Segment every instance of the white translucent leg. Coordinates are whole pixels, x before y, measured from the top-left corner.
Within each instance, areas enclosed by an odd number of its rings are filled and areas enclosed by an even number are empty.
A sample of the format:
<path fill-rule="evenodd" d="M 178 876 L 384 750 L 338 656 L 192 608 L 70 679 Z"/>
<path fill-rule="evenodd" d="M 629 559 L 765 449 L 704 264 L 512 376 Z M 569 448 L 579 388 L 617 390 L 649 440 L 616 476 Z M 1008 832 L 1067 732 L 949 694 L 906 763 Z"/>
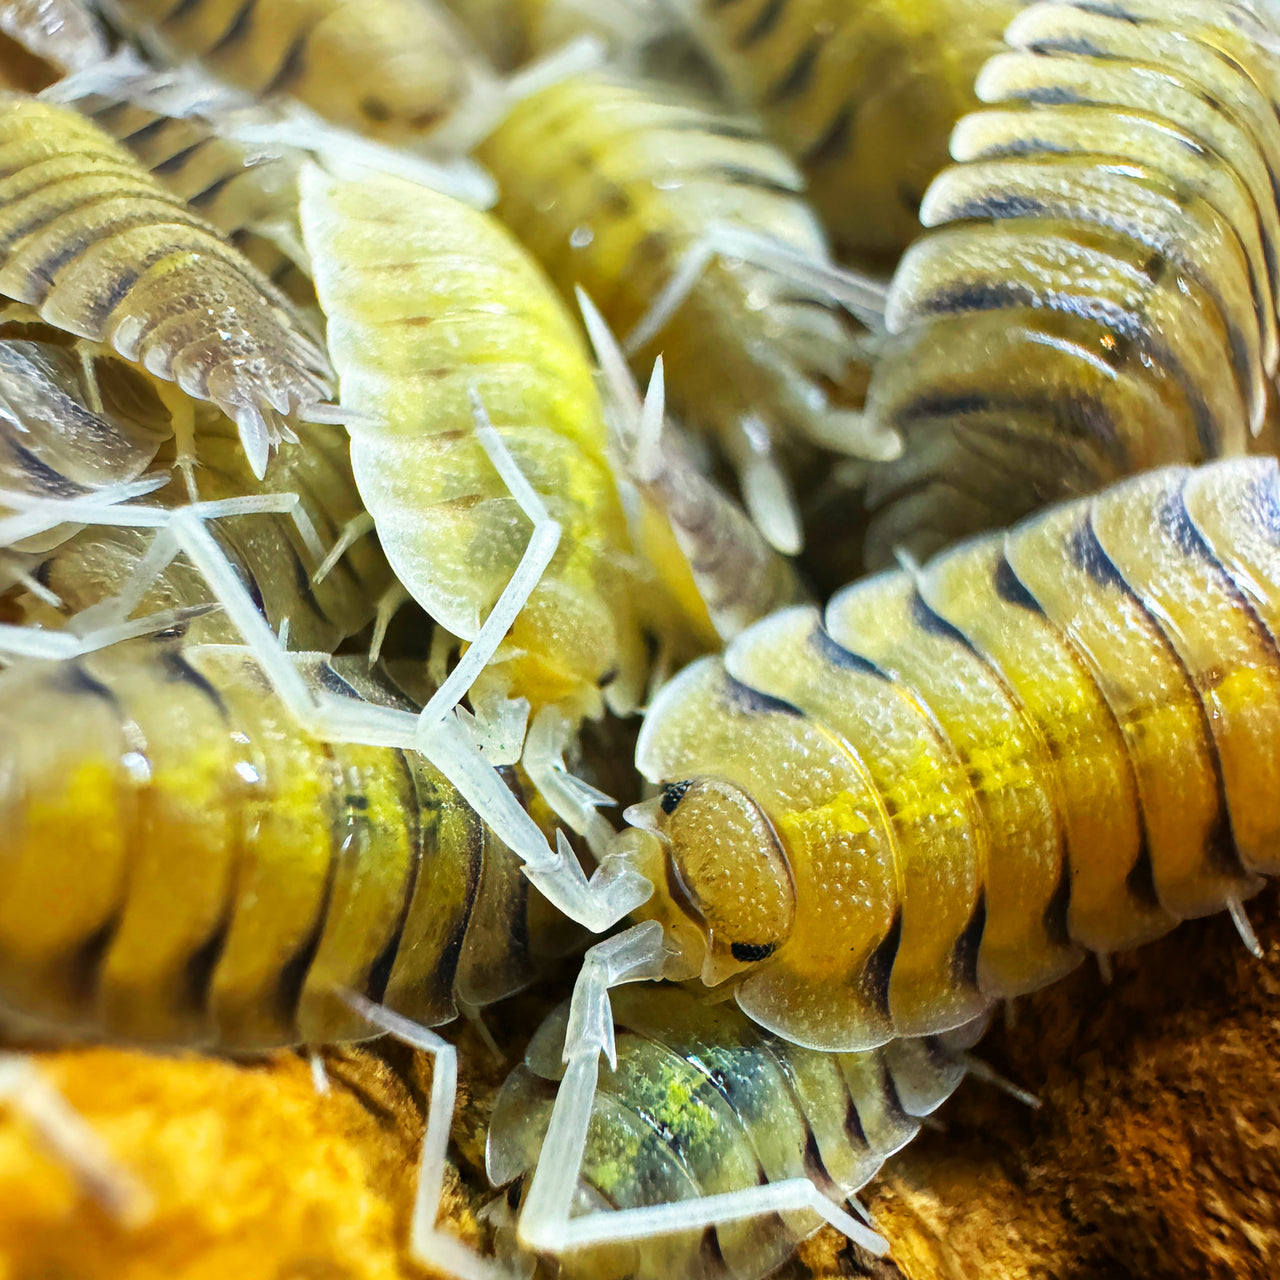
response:
<path fill-rule="evenodd" d="M 0 547 L 12 547 L 31 536 L 48 531 L 68 522 L 68 518 L 50 518 L 49 512 L 69 500 L 35 499 L 28 491 L 0 489 L 0 508 L 8 508 L 14 513 L 0 518 Z M 79 500 L 91 502 L 95 509 L 130 501 L 164 486 L 169 482 L 168 474 L 148 475 L 138 480 L 109 486 L 95 493 L 92 498 Z"/>
<path fill-rule="evenodd" d="M 968 1052 L 958 1052 L 954 1054 L 957 1061 L 963 1065 L 969 1074 L 981 1080 L 1034 1110 L 1039 1109 L 1042 1105 L 1041 1099 L 1036 1095 L 1020 1087 L 998 1072 L 985 1061 Z"/>
<path fill-rule="evenodd" d="M 803 544 L 801 524 L 793 488 L 774 451 L 772 439 L 767 426 L 758 416 L 750 415 L 740 421 L 726 443 L 726 451 L 738 474 L 743 502 L 754 523 L 764 537 L 776 550 L 786 555 L 798 554 Z"/>
<path fill-rule="evenodd" d="M 820 1192 L 808 1179 L 799 1178 L 694 1200 L 649 1207 L 569 1216 L 586 1146 L 601 1053 L 616 1066 L 616 1052 L 608 989 L 624 982 L 660 978 L 664 957 L 661 927 L 649 921 L 589 949 L 575 989 L 566 1033 L 565 1054 L 566 1069 L 517 1228 L 521 1246 L 536 1253 L 556 1255 L 597 1244 L 644 1240 L 777 1212 L 809 1209 L 867 1249 L 877 1253 L 887 1252 L 887 1241 Z"/>
<path fill-rule="evenodd" d="M 71 631 L 51 631 L 36 627 L 0 623 L 0 653 L 49 660 L 64 660 L 73 659 L 127 640 L 161 632 L 209 611 L 208 605 L 169 609 L 109 626 L 99 626 L 80 636 Z"/>
<path fill-rule="evenodd" d="M 552 706 L 542 709 L 534 719 L 527 736 L 522 761 L 526 773 L 558 818 L 584 839 L 598 863 L 604 860 L 617 832 L 600 812 L 599 808 L 616 806 L 615 800 L 572 774 L 565 765 L 563 755 L 572 737 L 572 724 Z"/>
<path fill-rule="evenodd" d="M 88 1194 L 116 1220 L 127 1227 L 142 1227 L 153 1214 L 153 1200 L 145 1187 L 113 1157 L 85 1121 L 48 1082 L 31 1060 L 17 1055 L 1 1055 L 0 1060 L 0 1099 L 31 1123 L 43 1143 L 72 1171 Z"/>
<path fill-rule="evenodd" d="M 433 1065 L 431 1091 L 419 1161 L 409 1244 L 412 1257 L 434 1269 L 463 1280 L 509 1280 L 509 1272 L 478 1256 L 453 1236 L 436 1228 L 446 1168 L 446 1155 L 456 1098 L 457 1058 L 455 1047 L 434 1032 L 359 995 L 348 993 L 343 997 L 372 1027 L 431 1057 Z"/>
<path fill-rule="evenodd" d="M 498 194 L 495 180 L 476 162 L 465 157 L 432 159 L 420 151 L 385 145 L 324 120 L 296 102 L 274 104 L 270 110 L 248 110 L 218 118 L 218 133 L 242 144 L 288 149 L 308 153 L 334 176 L 357 181 L 370 170 L 400 177 L 482 209 L 492 207 Z"/>
<path fill-rule="evenodd" d="M 378 599 L 369 649 L 369 663 L 371 667 L 378 662 L 389 625 L 397 612 L 410 598 L 408 591 L 398 579 L 391 583 Z"/>
<path fill-rule="evenodd" d="M 502 1050 L 486 1024 L 481 1009 L 454 996 L 459 1013 L 474 1030 L 495 1063 L 502 1064 L 507 1062 L 507 1056 Z"/>
<path fill-rule="evenodd" d="M 32 575 L 17 556 L 7 554 L 0 557 L 0 561 L 4 566 L 3 585 L 6 589 L 11 584 L 20 585 L 29 593 L 54 609 L 61 609 L 63 602 L 60 597 Z"/>
<path fill-rule="evenodd" d="M 308 1051 L 308 1059 L 314 1092 L 319 1096 L 327 1095 L 330 1091 L 330 1085 L 322 1054 L 319 1050 L 313 1048 Z"/>
<path fill-rule="evenodd" d="M 1238 897 L 1230 897 L 1227 901 L 1227 906 L 1232 920 L 1242 940 L 1247 948 L 1256 958 L 1260 959 L 1264 958 L 1264 951 L 1248 918 L 1242 900 Z"/>
<path fill-rule="evenodd" d="M 1094 953 L 1100 977 L 1104 985 L 1111 985 L 1113 978 L 1113 969 L 1110 954 L 1098 951 Z"/>
<path fill-rule="evenodd" d="M 674 272 L 623 343 L 629 356 L 653 341 L 688 298 L 711 262 L 717 258 L 738 260 L 772 272 L 789 281 L 815 291 L 847 310 L 870 329 L 883 328 L 887 285 L 870 277 L 848 271 L 800 252 L 774 238 L 740 227 L 714 223 L 684 252 Z"/>

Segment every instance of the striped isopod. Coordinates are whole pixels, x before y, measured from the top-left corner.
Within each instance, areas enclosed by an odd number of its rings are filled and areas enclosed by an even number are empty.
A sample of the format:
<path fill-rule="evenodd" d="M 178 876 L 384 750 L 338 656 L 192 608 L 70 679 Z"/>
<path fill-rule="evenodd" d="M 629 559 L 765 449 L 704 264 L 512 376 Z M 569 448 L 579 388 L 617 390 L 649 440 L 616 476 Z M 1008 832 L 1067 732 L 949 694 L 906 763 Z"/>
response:
<path fill-rule="evenodd" d="M 762 1030 L 731 1005 L 709 1005 L 677 987 L 623 987 L 613 998 L 617 1035 L 617 1067 L 602 1072 L 574 1198 L 577 1214 L 599 1214 L 605 1233 L 616 1213 L 759 1189 L 786 1179 L 809 1179 L 837 1202 L 848 1200 L 956 1089 L 967 1069 L 963 1051 L 977 1034 L 894 1041 L 875 1050 L 835 1055 L 803 1049 Z M 811 1211 L 741 1218 L 646 1240 L 619 1238 L 559 1257 L 561 1276 L 692 1279 L 716 1275 L 753 1280 L 773 1272 L 822 1221 Z M 493 1184 L 508 1188 L 508 1205 L 518 1204 L 538 1160 L 563 1065 L 560 1059 L 568 1015 L 567 1004 L 547 1018 L 495 1099 L 488 1140 L 487 1169 Z"/>
<path fill-rule="evenodd" d="M 646 370 L 659 350 L 664 355 L 670 405 L 687 426 L 715 438 L 738 471 L 747 507 L 770 542 L 787 552 L 797 549 L 800 535 L 776 453 L 810 456 L 815 444 L 865 456 L 893 456 L 894 434 L 870 432 L 858 411 L 866 379 L 855 325 L 832 298 L 840 290 L 817 219 L 798 194 L 804 182 L 789 160 L 760 136 L 754 127 L 674 88 L 592 73 L 568 77 L 519 103 L 476 152 L 500 182 L 499 214 L 512 226 L 566 295 L 581 284 L 615 332 L 627 336 L 635 367 Z"/>
<path fill-rule="evenodd" d="M 59 100 L 75 108 L 128 148 L 157 180 L 213 226 L 287 296 L 302 305 L 315 305 L 314 291 L 304 269 L 300 229 L 297 224 L 297 173 L 302 156 L 285 148 L 254 147 L 217 134 L 218 121 L 195 116 L 170 114 L 164 92 L 148 92 L 146 84 L 122 84 L 101 92 L 66 94 L 59 89 Z"/>
<path fill-rule="evenodd" d="M 972 83 L 983 63 L 998 48 L 1001 31 L 1021 6 L 1021 0 L 771 0 L 686 0 L 682 7 L 693 32 L 723 74 L 732 93 L 744 106 L 758 110 L 771 136 L 798 162 L 807 177 L 809 196 L 841 253 L 889 266 L 919 233 L 918 212 L 926 186 L 947 161 L 947 137 L 960 116 L 978 105 Z"/>
<path fill-rule="evenodd" d="M 866 411 L 883 429 L 899 429 L 906 443 L 902 457 L 871 474 L 867 560 L 883 565 L 897 544 L 922 555 L 965 533 L 1000 525 L 1055 497 L 1087 491 L 1143 467 L 1241 453 L 1267 413 L 1268 380 L 1277 364 L 1276 294 L 1280 220 L 1280 124 L 1276 120 L 1277 63 L 1243 6 L 1080 3 L 1040 3 L 1022 12 L 1005 33 L 1010 50 L 991 59 L 977 79 L 978 96 L 995 106 L 962 119 L 951 140 L 957 165 L 941 173 L 926 194 L 920 218 L 931 230 L 903 258 L 890 289 L 886 324 L 897 335 L 871 380 Z"/>
<path fill-rule="evenodd" d="M 114 351 L 156 377 L 159 393 L 172 381 L 190 396 L 216 403 L 236 421 L 255 475 L 263 473 L 271 444 L 281 437 L 276 416 L 313 408 L 326 394 L 327 361 L 307 336 L 285 298 L 205 222 L 145 172 L 133 158 L 96 126 L 67 108 L 9 94 L 0 101 L 0 294 L 30 307 L 45 323 Z M 175 421 L 175 428 L 189 434 L 192 424 Z M 13 307 L 10 316 L 27 318 Z"/>
<path fill-rule="evenodd" d="M 333 123 L 390 143 L 454 146 L 480 135 L 495 106 L 496 78 L 463 30 L 446 10 L 431 0 L 379 0 L 355 6 L 338 0 L 259 0 L 247 5 L 237 0 L 104 0 L 102 6 L 153 53 L 173 61 L 196 57 L 215 75 L 257 96 L 289 95 Z"/>
<path fill-rule="evenodd" d="M 1162 934 L 1178 920 L 1230 907 L 1247 936 L 1241 904 L 1276 867 L 1280 841 L 1280 523 L 1280 472 L 1274 459 L 1244 459 L 1145 474 L 939 556 L 920 569 L 871 577 L 835 595 L 822 619 L 806 608 L 781 612 L 743 633 L 725 653 L 690 665 L 652 703 L 636 752 L 641 773 L 666 789 L 632 814 L 631 859 L 656 887 L 645 913 L 665 924 L 676 952 L 667 975 L 731 983 L 740 1007 L 764 1026 L 810 1047 L 854 1049 L 963 1024 L 999 998 L 1036 989 L 1078 963 L 1082 947 L 1104 955 Z"/>
<path fill-rule="evenodd" d="M 338 995 L 360 993 L 427 1026 L 446 1021 L 463 1005 L 484 1005 L 530 980 L 540 956 L 556 952 L 566 926 L 528 887 L 518 864 L 437 771 L 414 753 L 320 742 L 297 727 L 244 647 L 187 645 L 164 638 L 134 642 L 66 663 L 23 663 L 0 676 L 0 715 L 5 725 L 3 890 L 0 894 L 0 999 L 7 1011 L 53 1029 L 144 1043 L 242 1050 L 363 1037 L 369 1029 Z M 348 696 L 392 697 L 376 679 L 311 655 L 308 678 Z"/>

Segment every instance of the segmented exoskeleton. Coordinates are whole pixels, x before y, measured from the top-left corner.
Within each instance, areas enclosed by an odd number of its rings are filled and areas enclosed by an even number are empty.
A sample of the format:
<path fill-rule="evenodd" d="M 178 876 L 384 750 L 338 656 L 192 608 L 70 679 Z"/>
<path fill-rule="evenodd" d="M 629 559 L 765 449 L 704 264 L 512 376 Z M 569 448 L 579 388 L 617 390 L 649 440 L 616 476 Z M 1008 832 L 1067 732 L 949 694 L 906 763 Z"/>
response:
<path fill-rule="evenodd" d="M 163 639 L 136 641 L 67 663 L 24 663 L 0 676 L 4 833 L 0 875 L 0 1005 L 51 1028 L 138 1042 L 242 1050 L 367 1036 L 371 1030 L 339 996 L 354 991 L 429 1027 L 508 993 L 533 977 L 539 956 L 557 951 L 566 925 L 529 887 L 514 858 L 435 769 L 414 753 L 320 742 L 297 728 L 247 650 L 239 646 L 199 646 Z M 304 659 L 310 680 L 332 692 L 384 702 L 394 697 L 359 661 L 351 670 L 315 656 Z"/>
<path fill-rule="evenodd" d="M 918 212 L 927 184 L 947 163 L 947 140 L 955 121 L 978 104 L 972 85 L 981 65 L 998 49 L 1001 32 L 1023 0 L 780 0 L 688 0 L 682 5 L 691 28 L 742 105 L 758 111 L 773 139 L 797 161 L 808 179 L 808 193 L 840 252 L 890 266 L 919 231 Z"/>
<path fill-rule="evenodd" d="M 276 416 L 310 408 L 325 396 L 327 364 L 278 290 L 204 221 L 142 169 L 136 160 L 93 124 L 68 108 L 7 94 L 0 101 L 0 294 L 30 307 L 45 323 L 116 352 L 162 382 L 174 382 L 190 396 L 216 403 L 236 420 L 255 474 L 263 474 L 271 444 L 281 437 Z"/>
<path fill-rule="evenodd" d="M 799 194 L 804 182 L 789 160 L 760 136 L 754 127 L 676 89 L 595 72 L 567 78 L 519 103 L 477 152 L 501 184 L 498 211 L 529 247 L 567 297 L 581 284 L 616 333 L 627 336 L 636 371 L 646 374 L 656 353 L 665 355 L 669 404 L 686 425 L 714 437 L 739 471 L 746 505 L 769 540 L 785 552 L 798 549 L 799 535 L 774 450 L 807 457 L 815 443 L 866 456 L 893 456 L 897 437 L 868 431 L 857 410 L 866 382 L 854 325 L 815 278 L 833 275 L 821 227 Z"/>
<path fill-rule="evenodd" d="M 965 533 L 1000 525 L 1053 498 L 1087 491 L 1146 467 L 1240 453 L 1267 413 L 1267 380 L 1275 371 L 1280 172 L 1279 65 L 1245 6 L 1222 3 L 1168 6 L 1137 0 L 1037 4 L 1021 13 L 1005 34 L 1011 49 L 988 62 L 977 80 L 978 97 L 997 106 L 962 119 L 951 140 L 957 166 L 942 172 L 925 197 L 920 218 L 932 231 L 910 248 L 893 279 L 885 318 L 898 338 L 876 366 L 866 412 L 879 426 L 902 432 L 903 457 L 872 473 L 867 560 L 883 565 L 897 544 L 926 553 Z"/>
<path fill-rule="evenodd" d="M 338 0 L 257 0 L 246 5 L 238 0 L 107 0 L 101 5 L 154 54 L 174 61 L 193 56 L 219 77 L 255 95 L 289 95 L 334 123 L 388 142 L 406 144 L 423 141 L 449 146 L 478 137 L 494 107 L 495 78 L 480 54 L 449 13 L 431 0 L 375 0 L 357 5 Z"/>
<path fill-rule="evenodd" d="M 822 618 L 807 608 L 782 612 L 747 630 L 719 657 L 694 662 L 652 704 L 636 750 L 641 773 L 666 789 L 633 813 L 632 858 L 657 890 L 643 912 L 664 922 L 678 955 L 667 974 L 733 984 L 739 1005 L 762 1025 L 810 1047 L 865 1049 L 900 1034 L 926 1034 L 968 1021 L 996 999 L 1038 988 L 1077 963 L 1084 947 L 1103 955 L 1151 939 L 1183 919 L 1230 907 L 1249 936 L 1239 904 L 1280 866 L 1280 475 L 1275 459 L 1243 459 L 1143 475 L 937 557 L 920 570 L 871 577 L 836 594 Z"/>
<path fill-rule="evenodd" d="M 808 1178 L 839 1203 L 849 1198 L 919 1131 L 920 1121 L 948 1099 L 967 1071 L 960 1052 L 975 1035 L 893 1041 L 880 1049 L 833 1055 L 800 1048 L 761 1029 L 730 1004 L 711 1005 L 676 987 L 622 987 L 613 999 L 617 1039 L 617 1066 L 601 1072 L 575 1198 L 577 1214 L 676 1204 L 792 1178 Z M 821 1222 L 803 1211 L 749 1218 L 641 1242 L 622 1241 L 568 1254 L 560 1259 L 561 1275 L 649 1277 L 688 1280 L 717 1274 L 752 1280 L 771 1273 Z M 509 1187 L 507 1203 L 512 1205 L 538 1159 L 563 1067 L 560 1056 L 568 1012 L 566 1004 L 545 1021 L 496 1098 L 488 1137 L 487 1168 L 492 1183 Z"/>
<path fill-rule="evenodd" d="M 110 92 L 58 97 L 92 120 L 131 151 L 154 177 L 208 221 L 278 287 L 297 303 L 315 305 L 314 289 L 301 266 L 301 233 L 297 223 L 297 173 L 302 156 L 285 148 L 255 148 L 218 135 L 215 123 L 196 115 L 172 115 L 160 93 L 148 93 L 145 87 L 121 85 Z"/>

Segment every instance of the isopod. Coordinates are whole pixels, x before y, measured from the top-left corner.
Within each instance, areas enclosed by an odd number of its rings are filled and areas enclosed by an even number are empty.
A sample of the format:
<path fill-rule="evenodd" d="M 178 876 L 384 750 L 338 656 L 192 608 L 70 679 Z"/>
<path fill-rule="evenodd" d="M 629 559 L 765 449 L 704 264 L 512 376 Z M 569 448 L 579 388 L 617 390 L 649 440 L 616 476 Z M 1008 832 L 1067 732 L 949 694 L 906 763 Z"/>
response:
<path fill-rule="evenodd" d="M 174 382 L 191 397 L 214 402 L 236 421 L 254 473 L 263 474 L 271 445 L 281 437 L 276 415 L 313 410 L 326 394 L 327 360 L 307 335 L 286 298 L 207 224 L 143 170 L 139 163 L 97 127 L 67 108 L 15 95 L 0 98 L 0 143 L 5 159 L 0 184 L 0 292 L 56 328 L 115 351 L 162 382 Z M 10 317 L 27 318 L 11 306 Z"/>
<path fill-rule="evenodd" d="M 681 7 L 692 30 L 743 107 L 758 111 L 771 137 L 798 162 L 808 181 L 808 195 L 841 253 L 888 267 L 919 233 L 919 204 L 929 183 L 947 162 L 947 139 L 958 118 L 979 105 L 972 85 L 983 63 L 998 49 L 1002 30 L 1022 6 L 1018 0 L 770 0 L 688 0 Z"/>
<path fill-rule="evenodd" d="M 1179 920 L 1229 908 L 1247 941 L 1253 938 L 1241 905 L 1280 864 L 1280 468 L 1272 457 L 1150 472 L 938 556 L 923 567 L 871 577 L 838 592 L 822 616 L 804 607 L 775 614 L 739 635 L 722 657 L 697 660 L 666 686 L 650 707 L 637 747 L 637 766 L 662 794 L 633 810 L 628 856 L 656 889 L 640 914 L 661 921 L 669 936 L 666 976 L 728 985 L 743 1010 L 764 1027 L 805 1046 L 850 1051 L 965 1024 L 999 999 L 1039 988 L 1075 965 L 1086 949 L 1104 956 L 1163 934 Z"/>
<path fill-rule="evenodd" d="M 518 103 L 476 152 L 502 188 L 497 209 L 568 297 L 580 285 L 626 344 L 637 369 L 647 370 L 656 354 L 664 354 L 670 407 L 686 425 L 715 439 L 737 470 L 746 506 L 770 542 L 787 553 L 799 548 L 800 532 L 778 454 L 812 453 L 814 444 L 872 458 L 894 456 L 897 436 L 869 429 L 859 410 L 867 376 L 857 327 L 832 295 L 837 293 L 869 317 L 882 301 L 872 288 L 838 280 L 817 218 L 799 194 L 804 182 L 792 163 L 749 124 L 673 87 L 594 72 L 567 77 Z"/>
<path fill-rule="evenodd" d="M 966 533 L 1001 525 L 1054 498 L 1088 491 L 1147 467 L 1241 453 L 1267 413 L 1268 381 L 1277 367 L 1276 310 L 1280 125 L 1276 118 L 1276 56 L 1255 37 L 1264 29 L 1239 6 L 1211 3 L 1174 11 L 1138 0 L 1107 3 L 1040 3 L 1021 12 L 1005 33 L 1009 49 L 988 62 L 977 79 L 977 96 L 993 106 L 962 119 L 951 138 L 956 165 L 940 174 L 925 196 L 920 217 L 929 231 L 908 250 L 891 284 L 885 324 L 897 336 L 876 368 L 866 400 L 870 419 L 904 436 L 903 456 L 871 473 L 867 562 L 886 564 L 897 545 L 923 555 Z"/>
<path fill-rule="evenodd" d="M 808 1183 L 838 1204 L 851 1198 L 953 1092 L 968 1070 L 967 1048 L 981 1028 L 959 1035 L 895 1041 L 877 1049 L 835 1055 L 799 1048 L 759 1028 L 730 1004 L 709 1005 L 678 987 L 627 987 L 615 993 L 616 1065 L 601 1072 L 574 1192 L 573 1228 L 592 1223 L 595 1239 L 558 1250 L 561 1275 L 687 1278 L 717 1274 L 753 1280 L 773 1272 L 823 1220 L 812 1208 L 735 1217 L 724 1200 L 787 1182 Z M 488 1139 L 487 1170 L 494 1185 L 507 1188 L 506 1205 L 519 1209 L 536 1166 L 564 1068 L 560 1055 L 569 1015 L 567 1003 L 546 1019 L 495 1099 Z M 715 1225 L 674 1226 L 682 1210 L 698 1212 L 713 1195 L 725 1206 L 724 1217 Z M 647 1214 L 673 1211 L 673 1225 L 656 1238 L 641 1237 Z"/>

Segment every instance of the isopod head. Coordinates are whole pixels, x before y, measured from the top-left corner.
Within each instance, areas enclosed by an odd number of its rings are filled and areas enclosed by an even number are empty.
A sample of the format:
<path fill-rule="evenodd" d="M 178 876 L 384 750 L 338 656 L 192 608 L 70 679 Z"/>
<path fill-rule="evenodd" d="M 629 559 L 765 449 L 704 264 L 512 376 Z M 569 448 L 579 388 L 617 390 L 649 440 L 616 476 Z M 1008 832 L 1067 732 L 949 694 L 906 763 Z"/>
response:
<path fill-rule="evenodd" d="M 725 982 L 771 956 L 791 935 L 796 911 L 795 887 L 781 840 L 771 820 L 744 788 L 723 778 L 704 776 L 668 784 L 655 799 L 633 807 L 625 815 L 644 835 L 634 837 L 627 854 L 656 889 L 642 913 L 662 920 L 680 951 L 681 978 L 697 975 L 709 986 Z"/>

